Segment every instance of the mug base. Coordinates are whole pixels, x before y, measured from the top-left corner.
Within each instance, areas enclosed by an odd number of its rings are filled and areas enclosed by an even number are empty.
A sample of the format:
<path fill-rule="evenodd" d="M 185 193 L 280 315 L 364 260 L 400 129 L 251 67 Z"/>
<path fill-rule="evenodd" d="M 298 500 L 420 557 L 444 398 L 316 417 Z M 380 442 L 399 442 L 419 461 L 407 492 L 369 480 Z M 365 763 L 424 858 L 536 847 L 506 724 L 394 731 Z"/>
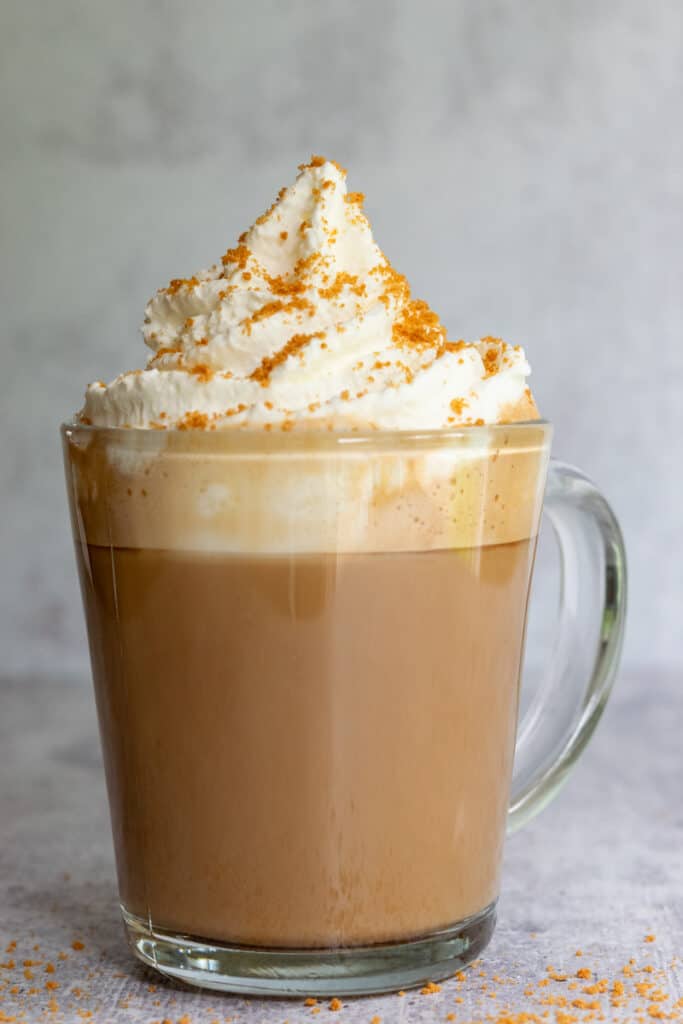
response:
<path fill-rule="evenodd" d="M 414 940 L 389 944 L 329 949 L 290 950 L 228 945 L 170 932 L 160 928 L 121 907 L 126 936 L 135 956 L 145 964 L 167 977 L 201 988 L 255 996 L 316 996 L 325 997 L 379 994 L 410 988 L 445 979 L 475 960 L 490 941 L 495 925 L 497 904 L 493 904 L 447 929 Z"/>

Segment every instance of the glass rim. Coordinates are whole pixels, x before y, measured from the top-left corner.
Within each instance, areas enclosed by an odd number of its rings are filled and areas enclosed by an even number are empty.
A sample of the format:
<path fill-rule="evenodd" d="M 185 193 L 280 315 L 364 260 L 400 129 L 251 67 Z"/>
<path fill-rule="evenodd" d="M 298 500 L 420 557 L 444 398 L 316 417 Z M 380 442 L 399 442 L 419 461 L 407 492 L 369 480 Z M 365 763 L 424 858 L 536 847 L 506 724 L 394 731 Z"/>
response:
<path fill-rule="evenodd" d="M 514 447 L 515 440 L 529 446 L 532 432 L 539 435 L 533 447 L 543 447 L 552 436 L 553 426 L 549 420 L 541 418 L 531 420 L 420 430 L 336 430 L 267 431 L 251 428 L 236 428 L 209 430 L 169 428 L 164 429 L 102 426 L 82 423 L 76 420 L 65 421 L 59 426 L 62 437 L 67 439 L 74 435 L 100 438 L 118 445 L 159 449 L 166 448 L 168 439 L 172 439 L 175 450 L 215 451 L 219 448 L 227 454 L 348 450 L 378 451 L 410 448 L 425 449 L 480 442 L 487 447 L 498 447 L 496 439 L 500 434 L 511 435 L 504 441 L 499 442 L 501 446 Z"/>

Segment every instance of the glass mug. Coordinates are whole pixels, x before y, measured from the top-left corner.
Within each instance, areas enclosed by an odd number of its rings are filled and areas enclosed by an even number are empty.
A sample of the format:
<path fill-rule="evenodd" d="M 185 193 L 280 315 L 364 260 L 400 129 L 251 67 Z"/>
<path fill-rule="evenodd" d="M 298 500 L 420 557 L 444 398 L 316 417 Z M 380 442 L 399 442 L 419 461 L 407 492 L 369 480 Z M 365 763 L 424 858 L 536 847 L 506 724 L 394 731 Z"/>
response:
<path fill-rule="evenodd" d="M 493 932 L 504 834 L 524 823 L 550 799 L 590 737 L 606 702 L 618 663 L 625 613 L 625 555 L 619 527 L 603 496 L 573 468 L 549 462 L 551 426 L 540 421 L 417 433 L 265 433 L 107 429 L 70 424 L 62 428 L 70 506 L 88 630 L 125 929 L 134 954 L 161 973 L 204 987 L 259 994 L 347 995 L 395 990 L 446 977 L 478 956 Z M 545 490 L 545 505 L 561 547 L 562 599 L 554 665 L 515 736 L 527 600 Z"/>

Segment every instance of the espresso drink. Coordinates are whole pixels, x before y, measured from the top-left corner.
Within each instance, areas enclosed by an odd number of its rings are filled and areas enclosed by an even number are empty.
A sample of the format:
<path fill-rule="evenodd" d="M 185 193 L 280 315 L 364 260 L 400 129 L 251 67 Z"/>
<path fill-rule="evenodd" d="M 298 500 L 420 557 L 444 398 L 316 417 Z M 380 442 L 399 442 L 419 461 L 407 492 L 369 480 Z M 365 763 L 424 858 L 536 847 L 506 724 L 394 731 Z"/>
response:
<path fill-rule="evenodd" d="M 125 922 L 129 940 L 142 961 L 191 981 L 241 990 L 318 991 L 335 963 L 341 991 L 370 991 L 447 974 L 476 955 L 491 934 L 509 795 L 528 586 L 543 494 L 550 436 L 527 385 L 530 369 L 522 348 L 490 335 L 468 342 L 448 331 L 376 245 L 358 192 L 348 192 L 343 167 L 314 156 L 262 216 L 213 265 L 158 290 L 146 307 L 142 333 L 150 354 L 146 367 L 88 386 L 83 408 L 64 434 L 68 485 L 88 624 Z M 233 953 L 231 944 L 287 950 L 287 955 Z M 390 953 L 365 954 L 357 947 L 399 943 Z M 400 943 L 433 936 L 405 955 Z M 356 948 L 347 958 L 326 955 L 339 947 Z"/>
<path fill-rule="evenodd" d="M 514 741 L 522 635 L 534 542 L 524 541 L 471 548 L 395 553 L 248 557 L 228 554 L 91 546 L 79 548 L 122 898 L 125 909 L 158 928 L 215 940 L 269 947 L 334 947 L 407 939 L 437 931 L 483 909 L 496 899 Z"/>

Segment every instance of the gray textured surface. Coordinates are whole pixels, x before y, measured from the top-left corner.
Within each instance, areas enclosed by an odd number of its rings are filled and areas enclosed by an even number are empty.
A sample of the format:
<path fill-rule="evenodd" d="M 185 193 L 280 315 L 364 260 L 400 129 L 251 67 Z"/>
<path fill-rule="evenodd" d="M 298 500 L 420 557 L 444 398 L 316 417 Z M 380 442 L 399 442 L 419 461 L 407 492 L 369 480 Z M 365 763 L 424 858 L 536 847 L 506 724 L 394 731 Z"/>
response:
<path fill-rule="evenodd" d="M 480 967 L 469 971 L 465 982 L 449 981 L 438 994 L 351 1000 L 335 1015 L 323 1004 L 319 1020 L 347 1024 L 372 1021 L 444 1021 L 453 1012 L 458 1022 L 481 1020 L 508 1004 L 512 1012 L 545 1012 L 538 998 L 598 1000 L 607 1020 L 634 1018 L 622 1008 L 612 1008 L 609 995 L 583 995 L 585 983 L 572 978 L 579 967 L 591 967 L 595 978 L 621 979 L 629 985 L 652 981 L 668 995 L 659 1003 L 638 1002 L 670 1014 L 683 988 L 683 950 L 683 814 L 680 796 L 683 767 L 680 733 L 683 699 L 680 678 L 647 673 L 621 679 L 615 700 L 584 759 L 552 807 L 508 843 L 498 929 Z M 7 943 L 16 940 L 15 969 L 0 968 L 0 1019 L 42 1020 L 51 997 L 60 1008 L 47 1018 L 67 1022 L 83 1020 L 77 1011 L 90 1010 L 98 1024 L 188 1019 L 195 1023 L 230 1020 L 247 1024 L 293 1024 L 318 1018 L 299 1000 L 267 1002 L 188 992 L 153 977 L 133 961 L 124 945 L 117 912 L 112 854 L 90 686 L 62 679 L 0 681 L 0 746 L 4 766 L 0 782 L 0 958 Z M 525 995 L 525 986 L 545 976 L 547 964 L 570 977 Z M 590 1019 L 590 1012 L 553 1002 L 550 1013 L 569 1012 L 580 1021 Z M 37 959 L 33 980 L 23 978 L 22 959 Z M 632 979 L 624 976 L 620 969 L 633 956 L 638 969 Z M 59 989 L 45 991 L 45 979 L 58 981 Z M 75 938 L 86 946 L 78 953 L 69 947 Z M 55 963 L 55 974 L 45 974 L 45 962 Z M 657 936 L 652 945 L 642 941 L 650 932 Z M 58 960 L 59 951 L 68 952 L 69 960 Z M 647 964 L 664 973 L 647 974 Z"/>
<path fill-rule="evenodd" d="M 604 487 L 624 524 L 634 584 L 626 656 L 630 664 L 680 665 L 682 489 L 679 450 L 683 424 L 683 310 L 679 280 L 683 263 L 683 138 L 678 126 L 683 78 L 683 7 L 678 0 L 547 0 L 316 2 L 180 2 L 2 0 L 0 7 L 0 120 L 2 128 L 0 211 L 0 409 L 1 573 L 0 582 L 0 647 L 5 671 L 85 669 L 86 651 L 65 511 L 56 424 L 78 406 L 85 382 L 141 364 L 143 353 L 137 330 L 144 303 L 157 286 L 209 263 L 246 226 L 311 151 L 325 152 L 350 167 L 352 187 L 364 190 L 378 239 L 399 268 L 442 315 L 455 337 L 495 333 L 526 345 L 535 370 L 533 382 L 544 412 L 557 423 L 557 453 L 579 464 Z"/>

